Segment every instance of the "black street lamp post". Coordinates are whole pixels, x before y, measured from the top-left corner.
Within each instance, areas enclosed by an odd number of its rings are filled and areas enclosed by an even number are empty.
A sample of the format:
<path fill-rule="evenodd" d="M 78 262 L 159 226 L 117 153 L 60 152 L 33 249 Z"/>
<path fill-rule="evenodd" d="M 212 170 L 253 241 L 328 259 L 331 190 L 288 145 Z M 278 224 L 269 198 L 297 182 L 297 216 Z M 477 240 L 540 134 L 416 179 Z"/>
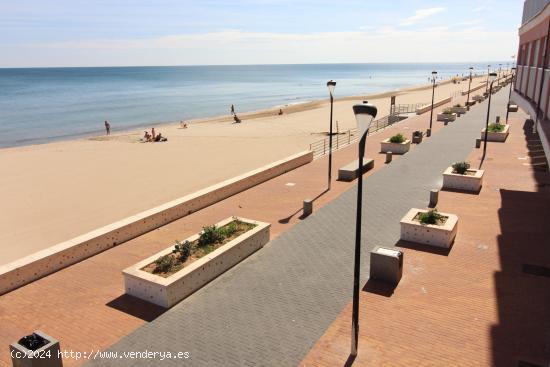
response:
<path fill-rule="evenodd" d="M 492 91 L 493 84 L 498 74 L 494 73 L 490 73 L 489 75 L 488 82 L 490 82 L 488 100 L 487 115 L 486 120 L 486 124 L 484 138 L 483 159 L 485 158 L 487 145 L 488 131 L 489 120 L 490 114 L 491 99 Z"/>
<path fill-rule="evenodd" d="M 357 129 L 360 138 L 358 148 L 359 171 L 358 175 L 357 196 L 356 219 L 355 249 L 354 262 L 354 276 L 353 297 L 352 320 L 352 333 L 351 356 L 357 356 L 358 344 L 359 320 L 358 321 L 359 306 L 360 261 L 361 251 L 361 231 L 362 213 L 363 163 L 363 159 L 365 151 L 366 139 L 371 122 L 377 116 L 377 108 L 373 105 L 365 102 L 362 104 L 354 105 L 353 109 L 357 123 Z"/>
<path fill-rule="evenodd" d="M 487 68 L 488 68 L 487 71 L 488 69 L 487 76 L 486 89 L 486 93 L 487 93 L 489 85 L 489 79 L 490 69 L 491 65 L 488 65 Z"/>
<path fill-rule="evenodd" d="M 469 84 L 467 98 L 466 107 L 469 112 L 470 109 L 470 105 L 469 101 L 472 78 L 472 75 L 473 67 L 470 67 L 469 70 L 470 71 L 469 78 Z"/>
<path fill-rule="evenodd" d="M 327 86 L 329 90 L 330 98 L 330 117 L 329 140 L 329 148 L 328 171 L 328 189 L 330 190 L 331 186 L 331 182 L 332 160 L 332 151 L 333 119 L 333 95 L 336 84 L 336 82 L 332 80 L 327 82 Z"/>
<path fill-rule="evenodd" d="M 437 71 L 432 71 L 432 98 L 431 109 L 430 120 L 430 124 L 427 136 L 431 136 L 432 125 L 433 117 L 434 101 L 435 91 L 436 79 Z"/>
<path fill-rule="evenodd" d="M 514 67 L 512 67 L 511 71 L 510 88 L 509 93 L 509 97 L 507 105 L 506 124 L 508 124 L 509 113 L 510 111 L 511 96 L 512 88 L 514 80 L 514 71 L 517 69 Z"/>

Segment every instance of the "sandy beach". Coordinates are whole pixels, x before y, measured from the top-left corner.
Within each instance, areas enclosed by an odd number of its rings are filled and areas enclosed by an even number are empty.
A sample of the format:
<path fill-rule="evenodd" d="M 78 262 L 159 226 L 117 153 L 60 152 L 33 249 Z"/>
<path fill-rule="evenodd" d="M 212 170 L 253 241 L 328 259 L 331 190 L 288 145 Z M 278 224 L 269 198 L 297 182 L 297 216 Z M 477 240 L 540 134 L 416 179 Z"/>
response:
<path fill-rule="evenodd" d="M 234 124 L 230 116 L 192 121 L 187 129 L 182 129 L 178 123 L 159 126 L 155 129 L 169 140 L 165 143 L 140 143 L 144 131 L 135 131 L 91 138 L 4 149 L 0 149 L 0 163 L 5 173 L 0 178 L 0 190 L 3 194 L 3 207 L 0 223 L 0 265 L 4 264 L 84 233 L 205 187 L 309 148 L 309 144 L 325 137 L 328 129 L 329 104 L 328 99 L 285 107 L 283 116 L 277 116 L 278 108 L 239 114 L 242 124 Z M 396 104 L 428 103 L 431 99 L 431 85 L 426 85 L 395 92 L 389 92 L 371 96 L 356 96 L 336 99 L 334 109 L 334 120 L 342 132 L 356 126 L 351 106 L 365 98 L 379 107 L 379 118 L 389 113 L 391 95 L 397 95 Z M 468 81 L 457 84 L 443 82 L 436 89 L 436 101 L 468 88 Z M 477 77 L 472 84 L 473 88 L 484 81 L 485 77 Z"/>

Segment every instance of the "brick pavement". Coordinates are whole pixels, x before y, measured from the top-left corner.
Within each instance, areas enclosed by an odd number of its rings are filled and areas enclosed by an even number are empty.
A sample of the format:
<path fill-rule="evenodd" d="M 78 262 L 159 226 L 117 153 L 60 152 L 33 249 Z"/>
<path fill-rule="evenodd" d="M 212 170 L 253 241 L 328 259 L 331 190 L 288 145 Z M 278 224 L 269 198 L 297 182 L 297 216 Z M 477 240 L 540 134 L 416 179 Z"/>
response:
<path fill-rule="evenodd" d="M 272 241 L 265 248 L 215 280 L 150 323 L 143 326 L 111 347 L 110 351 L 149 350 L 189 351 L 192 358 L 185 364 L 195 366 L 240 366 L 244 365 L 273 366 L 297 365 L 316 341 L 347 304 L 351 296 L 355 208 L 355 189 L 351 189 Z M 366 280 L 368 272 L 368 250 L 376 245 L 394 245 L 399 237 L 399 220 L 409 207 L 426 206 L 429 190 L 441 182 L 441 173 L 451 162 L 463 159 L 471 149 L 484 122 L 485 109 L 483 104 L 442 130 L 440 122 L 434 122 L 439 132 L 403 157 L 371 175 L 366 182 L 364 215 L 362 279 Z M 502 115 L 508 94 L 502 91 L 493 97 L 493 112 Z M 149 361 L 119 360 L 115 365 L 148 365 Z M 112 361 L 94 361 L 91 365 L 113 365 Z M 162 365 L 179 365 L 179 360 L 164 361 Z"/>

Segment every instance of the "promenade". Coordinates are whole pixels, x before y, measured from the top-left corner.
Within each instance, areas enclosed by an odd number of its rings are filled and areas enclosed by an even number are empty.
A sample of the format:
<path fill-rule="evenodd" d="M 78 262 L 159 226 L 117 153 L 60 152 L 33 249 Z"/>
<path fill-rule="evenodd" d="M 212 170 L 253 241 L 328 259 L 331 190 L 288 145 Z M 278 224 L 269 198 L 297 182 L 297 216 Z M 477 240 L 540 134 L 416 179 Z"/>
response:
<path fill-rule="evenodd" d="M 153 321 L 143 326 L 111 347 L 110 351 L 149 350 L 178 352 L 187 350 L 191 357 L 185 364 L 196 366 L 214 366 L 271 365 L 290 366 L 297 365 L 350 301 L 351 294 L 355 214 L 355 188 L 352 188 L 279 236 L 263 249 L 212 282 Z M 484 123 L 487 103 L 483 103 L 447 127 L 441 128 L 442 122 L 434 122 L 440 131 L 401 158 L 373 174 L 366 181 L 363 229 L 362 284 L 368 279 L 368 251 L 376 245 L 393 246 L 399 240 L 399 220 L 410 207 L 426 207 L 429 190 L 440 185 L 443 170 L 455 161 L 463 160 L 469 154 Z M 493 96 L 492 116 L 505 114 L 507 91 L 503 90 Z M 115 365 L 147 365 L 148 361 L 132 360 L 119 360 Z M 94 361 L 91 365 L 112 365 L 112 361 Z M 180 360 L 163 361 L 163 365 L 180 365 Z"/>

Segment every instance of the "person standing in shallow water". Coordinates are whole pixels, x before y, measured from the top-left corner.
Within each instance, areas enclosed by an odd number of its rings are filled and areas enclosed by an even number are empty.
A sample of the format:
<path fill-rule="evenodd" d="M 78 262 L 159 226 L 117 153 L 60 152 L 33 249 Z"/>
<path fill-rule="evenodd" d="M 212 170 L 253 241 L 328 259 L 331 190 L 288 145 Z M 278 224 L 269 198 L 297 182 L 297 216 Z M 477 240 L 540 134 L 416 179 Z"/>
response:
<path fill-rule="evenodd" d="M 110 124 L 106 119 L 105 122 L 106 135 L 110 135 Z"/>
<path fill-rule="evenodd" d="M 234 115 L 235 115 L 235 111 L 233 103 L 231 106 L 231 114 Z"/>

